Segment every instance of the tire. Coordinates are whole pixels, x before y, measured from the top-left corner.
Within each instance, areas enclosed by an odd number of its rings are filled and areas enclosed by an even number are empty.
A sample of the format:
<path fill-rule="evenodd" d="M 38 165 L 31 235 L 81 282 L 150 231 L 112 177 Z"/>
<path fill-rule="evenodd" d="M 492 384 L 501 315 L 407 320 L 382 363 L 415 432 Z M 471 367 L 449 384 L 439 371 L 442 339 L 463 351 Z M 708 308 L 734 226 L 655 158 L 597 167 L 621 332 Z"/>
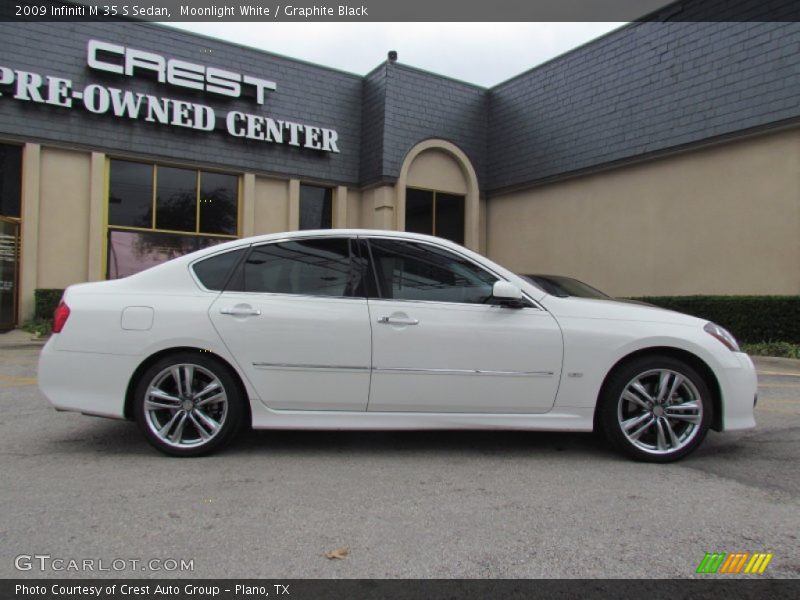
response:
<path fill-rule="evenodd" d="M 607 439 L 615 449 L 637 460 L 661 463 L 671 462 L 687 456 L 701 444 L 713 419 L 713 407 L 710 390 L 704 379 L 687 363 L 669 356 L 652 355 L 638 358 L 623 364 L 612 372 L 601 393 L 599 409 L 599 424 Z"/>
<path fill-rule="evenodd" d="M 170 355 L 160 359 L 143 373 L 136 385 L 135 392 L 135 418 L 148 443 L 169 456 L 186 457 L 206 455 L 230 443 L 242 426 L 245 414 L 245 401 L 235 378 L 228 367 L 219 360 L 199 352 L 186 351 Z"/>

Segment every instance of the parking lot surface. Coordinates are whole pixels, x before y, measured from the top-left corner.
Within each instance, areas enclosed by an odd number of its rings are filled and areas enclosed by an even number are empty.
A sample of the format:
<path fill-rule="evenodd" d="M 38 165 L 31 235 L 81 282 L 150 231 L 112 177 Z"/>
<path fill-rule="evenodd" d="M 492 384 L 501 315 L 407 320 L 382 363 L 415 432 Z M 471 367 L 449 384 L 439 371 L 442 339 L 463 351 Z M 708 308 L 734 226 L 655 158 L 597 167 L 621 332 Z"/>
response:
<path fill-rule="evenodd" d="M 705 552 L 772 552 L 774 557 L 762 577 L 800 577 L 800 369 L 795 361 L 759 360 L 760 381 L 757 429 L 744 433 L 710 434 L 702 448 L 686 460 L 668 465 L 636 464 L 613 453 L 593 435 L 496 432 L 247 432 L 226 452 L 200 459 L 167 459 L 148 446 L 134 424 L 55 412 L 35 387 L 38 346 L 0 346 L 0 473 L 0 577 L 234 577 L 263 578 L 343 577 L 347 578 L 692 577 Z M 95 572 L 52 568 L 18 571 L 15 557 L 36 554 L 67 561 L 94 560 Z M 165 572 L 169 559 L 191 561 L 191 569 Z M 96 571 L 100 562 L 109 569 L 114 561 L 126 561 L 123 570 Z M 325 552 L 346 548 L 341 560 L 326 558 Z"/>

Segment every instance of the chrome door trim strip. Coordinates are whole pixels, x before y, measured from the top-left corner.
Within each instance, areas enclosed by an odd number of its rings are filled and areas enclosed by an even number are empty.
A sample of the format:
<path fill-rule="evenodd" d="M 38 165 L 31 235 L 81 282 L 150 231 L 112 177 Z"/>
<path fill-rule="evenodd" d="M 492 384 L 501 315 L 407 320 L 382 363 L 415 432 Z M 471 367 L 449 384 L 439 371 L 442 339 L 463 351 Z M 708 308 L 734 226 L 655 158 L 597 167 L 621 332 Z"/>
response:
<path fill-rule="evenodd" d="M 433 369 L 397 367 L 376 367 L 371 370 L 379 373 L 415 373 L 449 375 L 482 375 L 512 377 L 550 377 L 554 376 L 554 371 L 508 371 L 473 369 L 447 369 L 437 368 Z M 292 363 L 280 363 L 252 362 L 253 366 L 259 369 L 286 370 L 310 370 L 363 372 L 371 369 L 365 366 L 325 365 Z"/>
<path fill-rule="evenodd" d="M 412 373 L 435 374 L 458 375 L 483 375 L 513 377 L 553 377 L 554 371 L 504 371 L 492 370 L 470 369 L 438 369 L 377 367 L 372 370 L 379 373 Z"/>
<path fill-rule="evenodd" d="M 369 371 L 370 367 L 364 366 L 327 365 L 291 363 L 277 363 L 255 362 L 251 364 L 258 369 L 287 370 L 313 370 L 336 371 L 347 371 L 360 372 Z"/>

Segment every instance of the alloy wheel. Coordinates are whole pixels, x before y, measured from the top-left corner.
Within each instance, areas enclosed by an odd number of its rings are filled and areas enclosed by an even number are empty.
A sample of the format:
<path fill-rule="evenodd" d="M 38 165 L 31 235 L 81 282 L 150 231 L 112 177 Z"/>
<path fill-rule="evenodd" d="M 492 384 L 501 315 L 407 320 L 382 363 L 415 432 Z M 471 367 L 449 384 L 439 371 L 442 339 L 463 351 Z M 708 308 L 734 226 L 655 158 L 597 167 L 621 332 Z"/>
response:
<path fill-rule="evenodd" d="M 689 378 L 674 370 L 664 368 L 648 370 L 637 375 L 625 385 L 617 403 L 617 417 L 620 430 L 629 443 L 639 450 L 652 455 L 669 455 L 686 448 L 702 431 L 701 424 L 703 420 L 703 400 L 697 388 Z"/>
<path fill-rule="evenodd" d="M 207 444 L 219 434 L 223 427 L 228 414 L 229 401 L 225 388 L 219 378 L 209 370 L 197 364 L 182 363 L 171 365 L 157 373 L 150 382 L 145 393 L 144 402 L 144 412 L 145 422 L 151 433 L 163 443 L 174 448 L 187 449 Z"/>

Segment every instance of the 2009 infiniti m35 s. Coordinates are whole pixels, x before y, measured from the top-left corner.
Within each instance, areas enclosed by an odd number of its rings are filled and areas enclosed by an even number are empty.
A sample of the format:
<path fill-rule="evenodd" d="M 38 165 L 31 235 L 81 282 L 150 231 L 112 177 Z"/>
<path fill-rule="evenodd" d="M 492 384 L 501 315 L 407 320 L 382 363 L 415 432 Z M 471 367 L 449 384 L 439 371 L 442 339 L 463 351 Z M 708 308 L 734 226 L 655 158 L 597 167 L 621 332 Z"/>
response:
<path fill-rule="evenodd" d="M 271 235 L 237 240 L 189 254 L 124 279 L 69 286 L 55 314 L 53 335 L 43 350 L 39 365 L 39 387 L 57 409 L 135 420 L 150 443 L 167 454 L 181 456 L 203 455 L 228 443 L 242 426 L 264 429 L 486 429 L 603 431 L 613 446 L 635 458 L 657 462 L 679 459 L 697 448 L 710 428 L 721 431 L 752 428 L 757 383 L 754 367 L 730 333 L 715 324 L 671 311 L 608 300 L 553 296 L 484 257 L 439 238 L 390 231 L 330 230 Z"/>

